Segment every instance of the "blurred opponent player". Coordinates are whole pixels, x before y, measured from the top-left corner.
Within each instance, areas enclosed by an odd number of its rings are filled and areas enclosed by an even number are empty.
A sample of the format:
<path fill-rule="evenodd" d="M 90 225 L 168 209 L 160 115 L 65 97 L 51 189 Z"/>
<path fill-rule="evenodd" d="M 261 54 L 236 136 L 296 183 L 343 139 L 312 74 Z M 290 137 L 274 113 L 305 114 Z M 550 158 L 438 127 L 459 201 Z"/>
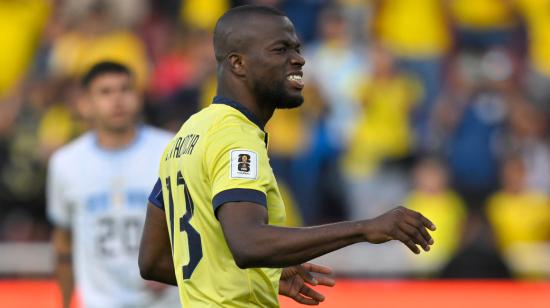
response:
<path fill-rule="evenodd" d="M 86 93 L 87 104 L 94 129 L 57 151 L 50 160 L 48 175 L 48 193 L 47 204 L 48 214 L 54 226 L 53 239 L 57 260 L 57 275 L 63 296 L 64 308 L 69 306 L 73 289 L 73 262 L 76 285 L 81 295 L 84 307 L 175 307 L 180 305 L 175 288 L 151 284 L 140 277 L 137 264 L 140 237 L 146 213 L 145 205 L 150 187 L 157 177 L 157 166 L 154 162 L 160 158 L 162 149 L 170 141 L 171 134 L 138 123 L 141 101 L 134 85 L 134 77 L 127 67 L 111 62 L 101 62 L 92 67 L 82 80 Z"/>
<path fill-rule="evenodd" d="M 267 136 L 263 129 L 276 108 L 293 108 L 302 105 L 302 66 L 306 63 L 300 54 L 300 44 L 291 21 L 276 9 L 259 6 L 243 6 L 229 10 L 219 19 L 214 32 L 214 47 L 218 65 L 217 69 L 218 89 L 212 105 L 199 112 L 186 121 L 165 150 L 160 163 L 160 177 L 150 196 L 139 261 L 141 273 L 146 278 L 178 285 L 183 307 L 279 307 L 277 293 L 288 296 L 301 303 L 314 305 L 325 299 L 323 295 L 310 288 L 308 284 L 334 285 L 334 281 L 324 275 L 330 273 L 330 269 L 303 262 L 357 242 L 381 243 L 391 240 L 400 240 L 416 253 L 421 253 L 417 245 L 427 251 L 433 242 L 426 228 L 435 229 L 434 225 L 419 213 L 400 207 L 373 219 L 302 228 L 281 227 L 285 219 L 285 208 L 267 156 Z"/>

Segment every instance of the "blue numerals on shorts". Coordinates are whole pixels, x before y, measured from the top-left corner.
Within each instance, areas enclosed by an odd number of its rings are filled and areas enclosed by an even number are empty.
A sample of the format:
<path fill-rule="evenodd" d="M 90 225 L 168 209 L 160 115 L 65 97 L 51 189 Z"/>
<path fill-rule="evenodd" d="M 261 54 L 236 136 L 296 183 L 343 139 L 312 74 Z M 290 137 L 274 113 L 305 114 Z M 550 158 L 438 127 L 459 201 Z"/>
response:
<path fill-rule="evenodd" d="M 188 240 L 189 261 L 187 265 L 183 266 L 182 269 L 184 279 L 189 279 L 203 256 L 201 240 L 200 234 L 193 227 L 190 223 L 194 213 L 194 204 L 184 179 L 180 170 L 177 174 L 177 186 L 183 186 L 185 198 L 186 213 L 179 219 L 180 228 L 180 232 L 186 232 Z M 170 181 L 170 176 L 166 180 L 166 184 L 169 194 L 169 209 L 170 225 L 172 237 L 172 250 L 173 252 L 174 234 L 174 205 Z"/>

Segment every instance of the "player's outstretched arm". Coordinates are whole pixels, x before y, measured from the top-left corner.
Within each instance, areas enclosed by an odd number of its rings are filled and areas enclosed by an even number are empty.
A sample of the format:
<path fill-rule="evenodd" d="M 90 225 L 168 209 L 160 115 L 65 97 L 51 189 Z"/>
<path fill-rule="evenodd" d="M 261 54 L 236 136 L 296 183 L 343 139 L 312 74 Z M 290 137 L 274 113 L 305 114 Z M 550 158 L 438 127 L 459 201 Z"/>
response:
<path fill-rule="evenodd" d="M 247 202 L 231 202 L 223 205 L 218 209 L 218 217 L 221 224 L 229 247 L 235 259 L 237 265 L 242 268 L 257 267 L 283 267 L 301 264 L 317 257 L 349 245 L 360 242 L 381 243 L 393 240 L 399 240 L 415 253 L 420 253 L 419 245 L 427 252 L 433 240 L 426 229 L 435 230 L 435 225 L 419 213 L 402 207 L 398 207 L 376 218 L 359 221 L 350 221 L 311 227 L 297 228 L 291 228 L 268 225 L 268 214 L 266 208 L 258 204 Z"/>
<path fill-rule="evenodd" d="M 172 285 L 177 285 L 177 281 L 174 272 L 171 250 L 171 246 L 169 238 L 165 215 L 163 211 L 152 204 L 148 203 L 145 223 L 140 246 L 138 263 L 141 275 L 144 279 L 157 281 Z"/>

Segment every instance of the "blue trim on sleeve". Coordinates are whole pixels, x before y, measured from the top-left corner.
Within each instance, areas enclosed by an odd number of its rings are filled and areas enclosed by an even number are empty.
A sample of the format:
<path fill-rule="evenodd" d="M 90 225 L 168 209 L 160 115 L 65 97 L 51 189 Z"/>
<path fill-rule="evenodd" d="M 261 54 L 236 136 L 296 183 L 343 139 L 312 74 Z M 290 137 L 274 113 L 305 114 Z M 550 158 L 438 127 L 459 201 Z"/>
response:
<path fill-rule="evenodd" d="M 160 209 L 164 211 L 164 205 L 162 191 L 162 185 L 159 177 L 156 182 L 148 198 L 149 202 L 151 203 Z"/>
<path fill-rule="evenodd" d="M 267 207 L 267 201 L 266 194 L 260 191 L 253 189 L 234 188 L 236 189 L 231 189 L 222 191 L 217 194 L 212 201 L 212 205 L 217 218 L 217 210 L 224 204 L 230 202 L 250 202 L 258 204 Z"/>

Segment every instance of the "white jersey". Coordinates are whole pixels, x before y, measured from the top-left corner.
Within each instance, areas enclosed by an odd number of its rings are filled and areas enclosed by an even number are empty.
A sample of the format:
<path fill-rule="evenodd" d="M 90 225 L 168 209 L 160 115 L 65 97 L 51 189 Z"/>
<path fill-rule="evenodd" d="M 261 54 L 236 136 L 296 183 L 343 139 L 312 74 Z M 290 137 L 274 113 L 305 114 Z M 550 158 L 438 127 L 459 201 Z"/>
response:
<path fill-rule="evenodd" d="M 146 281 L 141 278 L 138 266 L 138 251 L 145 218 L 148 195 L 157 178 L 158 170 L 158 162 L 165 147 L 172 136 L 168 133 L 151 127 L 141 126 L 131 145 L 119 150 L 109 150 L 99 147 L 95 132 L 89 132 L 57 151 L 51 158 L 48 172 L 47 209 L 49 218 L 56 226 L 70 228 L 72 232 L 73 257 L 76 284 L 85 307 L 90 308 L 171 306 L 166 303 L 174 303 L 173 307 L 179 307 L 177 288 L 169 287 L 161 295 L 155 294 L 147 288 Z"/>

